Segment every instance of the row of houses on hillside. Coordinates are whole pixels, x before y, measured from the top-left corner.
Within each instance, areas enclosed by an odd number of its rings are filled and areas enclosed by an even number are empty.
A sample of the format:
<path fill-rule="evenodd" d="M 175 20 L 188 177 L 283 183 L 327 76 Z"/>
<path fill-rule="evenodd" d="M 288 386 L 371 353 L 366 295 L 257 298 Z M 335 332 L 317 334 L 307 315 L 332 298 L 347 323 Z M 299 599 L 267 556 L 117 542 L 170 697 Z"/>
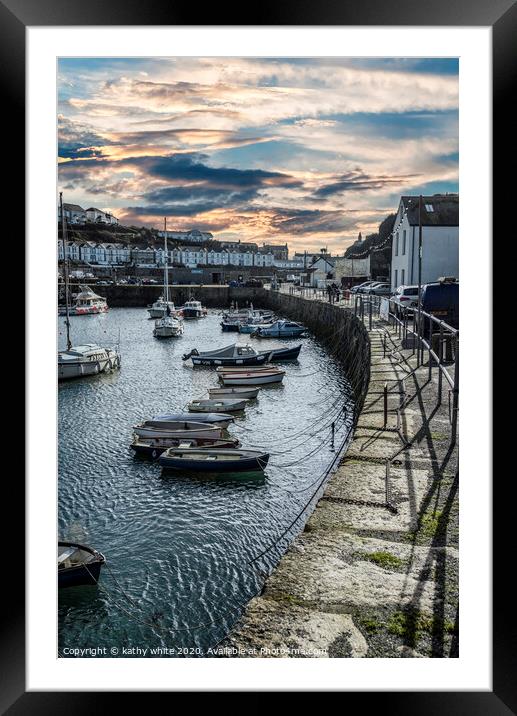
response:
<path fill-rule="evenodd" d="M 164 265 L 165 257 L 165 248 L 156 248 L 149 246 L 131 247 L 124 244 L 84 242 L 71 241 L 67 243 L 67 258 L 73 261 L 92 265 L 111 266 L 133 265 L 137 266 L 158 267 Z M 294 260 L 276 259 L 273 253 L 230 251 L 224 249 L 218 250 L 184 247 L 177 247 L 167 251 L 167 259 L 169 264 L 174 264 L 193 268 L 197 266 L 232 266 L 246 268 L 254 267 L 292 269 L 302 268 L 304 263 Z M 58 261 L 64 261 L 63 241 L 59 239 L 58 244 Z"/>
<path fill-rule="evenodd" d="M 68 224 L 100 223 L 101 224 L 119 224 L 119 220 L 112 214 L 93 207 L 84 210 L 80 205 L 64 203 L 63 208 L 64 216 Z M 61 222 L 61 206 L 58 204 L 58 221 Z"/>

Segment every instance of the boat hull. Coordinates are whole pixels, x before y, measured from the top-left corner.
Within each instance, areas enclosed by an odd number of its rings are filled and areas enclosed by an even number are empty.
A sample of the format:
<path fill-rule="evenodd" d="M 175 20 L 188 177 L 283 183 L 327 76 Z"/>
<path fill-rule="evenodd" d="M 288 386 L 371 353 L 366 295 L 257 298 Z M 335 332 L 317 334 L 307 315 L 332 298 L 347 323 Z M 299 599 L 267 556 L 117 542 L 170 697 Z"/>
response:
<path fill-rule="evenodd" d="M 256 337 L 263 337 L 290 338 L 299 337 L 305 333 L 306 328 L 288 329 L 283 329 L 279 330 L 264 328 L 259 328 L 252 334 Z"/>
<path fill-rule="evenodd" d="M 93 360 L 81 359 L 62 362 L 58 362 L 58 381 L 68 380 L 101 374 L 120 369 L 121 365 L 120 357 L 114 350 L 105 359 Z"/>
<path fill-rule="evenodd" d="M 297 359 L 301 350 L 302 345 L 301 344 L 293 348 L 289 348 L 277 349 L 270 352 L 263 352 L 267 357 L 270 362 L 275 362 L 287 360 L 293 360 Z"/>
<path fill-rule="evenodd" d="M 139 437 L 148 439 L 153 438 L 178 438 L 184 440 L 203 438 L 222 438 L 224 427 L 208 425 L 204 428 L 188 429 L 183 430 L 164 427 L 160 428 L 155 426 L 142 426 L 133 427 L 134 433 Z"/>
<path fill-rule="evenodd" d="M 239 330 L 239 323 L 229 323 L 221 322 L 221 325 L 223 332 L 238 332 Z"/>
<path fill-rule="evenodd" d="M 262 472 L 267 465 L 269 458 L 269 454 L 262 454 L 258 456 L 250 457 L 237 457 L 234 459 L 214 460 L 213 463 L 203 459 L 198 459 L 194 456 L 187 458 L 164 453 L 160 456 L 159 461 L 163 468 L 183 472 L 208 473 L 220 473 Z"/>
<path fill-rule="evenodd" d="M 186 442 L 189 440 L 183 440 L 179 438 L 170 439 L 164 438 L 158 442 L 151 440 L 145 442 L 134 440 L 130 446 L 137 455 L 152 459 L 156 459 L 166 450 L 172 447 L 179 447 L 182 442 Z M 192 447 L 212 449 L 216 448 L 237 449 L 241 443 L 235 438 L 223 439 L 201 438 L 189 441 L 192 443 Z"/>
<path fill-rule="evenodd" d="M 224 386 L 228 386 L 267 385 L 282 382 L 285 373 L 257 374 L 248 376 L 242 375 L 222 374 L 220 378 Z"/>
<path fill-rule="evenodd" d="M 208 392 L 211 398 L 234 398 L 238 399 L 240 398 L 249 400 L 257 397 L 259 392 L 259 388 L 253 388 L 249 389 L 243 388 L 211 388 Z"/>
<path fill-rule="evenodd" d="M 248 366 L 261 365 L 265 363 L 267 359 L 267 355 L 256 355 L 243 358 L 219 358 L 215 357 L 211 358 L 208 356 L 191 356 L 191 358 L 193 365 L 204 366 Z"/>
<path fill-rule="evenodd" d="M 236 412 L 243 411 L 246 406 L 246 400 L 241 399 L 232 401 L 232 404 L 210 405 L 206 405 L 195 403 L 189 404 L 188 408 L 189 412 L 198 413 L 206 413 L 218 408 L 223 409 L 227 412 Z"/>
<path fill-rule="evenodd" d="M 85 564 L 78 564 L 58 570 L 58 588 L 63 588 L 77 586 L 90 585 L 95 586 L 98 582 L 102 566 L 106 563 L 104 555 L 96 550 L 80 544 L 65 542 L 59 542 L 59 545 L 63 545 L 75 546 L 84 551 L 92 555 L 93 559 Z"/>

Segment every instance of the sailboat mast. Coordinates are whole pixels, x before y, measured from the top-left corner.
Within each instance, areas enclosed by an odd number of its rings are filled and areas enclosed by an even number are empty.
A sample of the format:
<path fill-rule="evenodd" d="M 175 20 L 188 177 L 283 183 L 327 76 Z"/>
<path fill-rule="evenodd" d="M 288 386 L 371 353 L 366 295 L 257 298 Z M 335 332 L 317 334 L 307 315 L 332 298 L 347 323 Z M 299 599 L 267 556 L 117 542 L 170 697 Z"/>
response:
<path fill-rule="evenodd" d="M 167 240 L 167 220 L 164 216 L 164 250 L 165 272 L 165 296 L 166 304 L 168 307 L 169 301 L 169 296 L 168 273 L 168 263 Z"/>
<path fill-rule="evenodd" d="M 65 295 L 66 315 L 65 321 L 67 337 L 67 351 L 71 349 L 72 345 L 70 338 L 69 304 L 69 287 L 68 264 L 69 259 L 67 253 L 67 236 L 66 221 L 63 206 L 62 192 L 60 192 L 60 205 L 61 217 L 62 235 L 64 258 Z"/>

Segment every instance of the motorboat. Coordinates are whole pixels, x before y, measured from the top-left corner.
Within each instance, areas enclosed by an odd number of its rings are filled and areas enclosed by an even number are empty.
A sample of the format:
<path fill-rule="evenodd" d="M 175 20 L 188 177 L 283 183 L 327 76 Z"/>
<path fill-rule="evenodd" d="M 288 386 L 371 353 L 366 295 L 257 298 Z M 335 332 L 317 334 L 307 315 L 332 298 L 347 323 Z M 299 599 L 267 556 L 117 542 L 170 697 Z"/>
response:
<path fill-rule="evenodd" d="M 202 305 L 200 301 L 193 299 L 189 299 L 183 306 L 180 310 L 185 320 L 192 319 L 200 318 L 206 315 L 207 311 Z"/>
<path fill-rule="evenodd" d="M 220 379 L 224 386 L 249 386 L 247 385 L 259 386 L 282 382 L 285 372 L 282 370 L 276 370 L 274 371 L 257 372 L 253 373 L 249 372 L 220 374 Z"/>
<path fill-rule="evenodd" d="M 209 388 L 208 391 L 210 398 L 223 398 L 248 399 L 246 400 L 254 399 L 258 396 L 259 388 L 244 388 L 218 387 L 216 388 Z"/>
<path fill-rule="evenodd" d="M 196 439 L 176 437 L 165 437 L 145 438 L 135 435 L 133 441 L 130 446 L 136 454 L 155 459 L 165 450 L 169 448 L 204 448 L 217 449 L 224 448 L 231 449 L 240 447 L 240 441 L 236 438 L 196 438 Z"/>
<path fill-rule="evenodd" d="M 162 453 L 158 461 L 164 468 L 182 471 L 227 473 L 263 471 L 267 465 L 269 458 L 269 454 L 258 450 L 226 449 L 194 449 L 170 448 Z"/>
<path fill-rule="evenodd" d="M 173 301 L 166 301 L 163 295 L 162 295 L 147 309 L 150 317 L 153 318 L 159 318 L 164 316 L 166 312 L 168 307 L 172 314 L 176 312 L 175 306 Z"/>
<path fill-rule="evenodd" d="M 243 345 L 233 344 L 216 350 L 201 352 L 195 349 L 182 356 L 184 361 L 191 359 L 194 365 L 217 366 L 253 366 L 262 364 L 266 362 L 267 358 L 267 354 L 260 354 L 249 344 Z"/>
<path fill-rule="evenodd" d="M 69 307 L 69 315 L 88 315 L 104 313 L 108 311 L 108 305 L 106 299 L 98 295 L 87 285 L 81 284 L 79 293 L 75 297 L 75 303 Z M 59 306 L 58 311 L 59 315 L 66 315 L 66 306 Z"/>
<path fill-rule="evenodd" d="M 81 377 L 96 375 L 100 373 L 107 373 L 120 368 L 121 360 L 119 352 L 114 348 L 108 348 L 99 346 L 95 344 L 83 344 L 85 345 L 72 346 L 67 350 L 58 352 L 58 380 L 63 380 Z"/>
<path fill-rule="evenodd" d="M 66 220 L 63 210 L 63 201 L 62 192 L 60 195 L 62 226 L 62 233 L 64 253 L 65 310 L 66 350 L 58 351 L 57 361 L 58 367 L 58 380 L 64 380 L 96 375 L 121 368 L 121 356 L 118 348 L 102 346 L 91 343 L 73 346 L 70 334 L 70 319 L 71 311 L 69 293 L 69 280 L 67 242 L 67 231 Z M 77 299 L 82 295 L 78 294 Z"/>
<path fill-rule="evenodd" d="M 224 428 L 221 426 L 208 424 L 198 421 L 190 420 L 192 421 L 145 421 L 133 427 L 133 431 L 136 436 L 147 439 L 154 438 L 180 438 L 186 440 L 202 438 L 222 438 Z"/>
<path fill-rule="evenodd" d="M 302 344 L 299 345 L 292 348 L 290 347 L 284 347 L 267 351 L 259 353 L 262 354 L 267 355 L 269 361 L 274 362 L 290 360 L 296 360 L 298 357 L 302 347 Z"/>
<path fill-rule="evenodd" d="M 188 406 L 188 410 L 191 412 L 198 412 L 203 413 L 218 410 L 223 410 L 227 412 L 238 412 L 244 410 L 247 403 L 247 399 L 207 399 L 209 400 L 200 399 L 191 401 Z"/>
<path fill-rule="evenodd" d="M 240 323 L 238 327 L 239 333 L 244 334 L 251 334 L 256 332 L 258 328 L 267 327 L 270 323 L 259 323 L 261 324 L 253 323 Z"/>
<path fill-rule="evenodd" d="M 278 320 L 268 326 L 259 326 L 253 335 L 257 337 L 279 337 L 283 338 L 298 337 L 305 333 L 306 329 L 305 327 L 298 323 L 286 320 Z"/>
<path fill-rule="evenodd" d="M 59 588 L 83 585 L 96 585 L 100 576 L 101 567 L 105 564 L 106 560 L 102 553 L 88 546 L 77 543 L 65 541 L 58 541 L 58 548 L 57 564 L 58 572 L 58 586 Z"/>
<path fill-rule="evenodd" d="M 226 427 L 234 420 L 234 416 L 224 413 L 218 413 L 210 412 L 195 417 L 195 421 L 210 424 Z M 193 419 L 192 415 L 187 412 L 181 412 L 156 416 L 151 419 L 151 422 L 174 421 L 192 421 Z"/>

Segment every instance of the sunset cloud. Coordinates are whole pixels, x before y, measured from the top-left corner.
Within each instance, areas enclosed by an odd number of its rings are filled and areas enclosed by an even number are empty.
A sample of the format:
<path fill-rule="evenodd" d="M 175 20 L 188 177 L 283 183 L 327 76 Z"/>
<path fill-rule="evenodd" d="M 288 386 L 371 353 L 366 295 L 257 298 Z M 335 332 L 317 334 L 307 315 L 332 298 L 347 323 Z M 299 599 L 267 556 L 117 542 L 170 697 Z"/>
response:
<path fill-rule="evenodd" d="M 159 226 L 164 215 L 179 229 L 198 228 L 211 231 L 219 238 L 238 237 L 245 240 L 289 242 L 291 249 L 312 249 L 324 244 L 342 253 L 359 232 L 370 233 L 385 216 L 396 209 L 400 193 L 458 191 L 458 60 L 330 58 L 182 58 L 105 58 L 66 58 L 59 61 L 59 181 L 68 202 L 110 208 L 123 222 Z"/>

